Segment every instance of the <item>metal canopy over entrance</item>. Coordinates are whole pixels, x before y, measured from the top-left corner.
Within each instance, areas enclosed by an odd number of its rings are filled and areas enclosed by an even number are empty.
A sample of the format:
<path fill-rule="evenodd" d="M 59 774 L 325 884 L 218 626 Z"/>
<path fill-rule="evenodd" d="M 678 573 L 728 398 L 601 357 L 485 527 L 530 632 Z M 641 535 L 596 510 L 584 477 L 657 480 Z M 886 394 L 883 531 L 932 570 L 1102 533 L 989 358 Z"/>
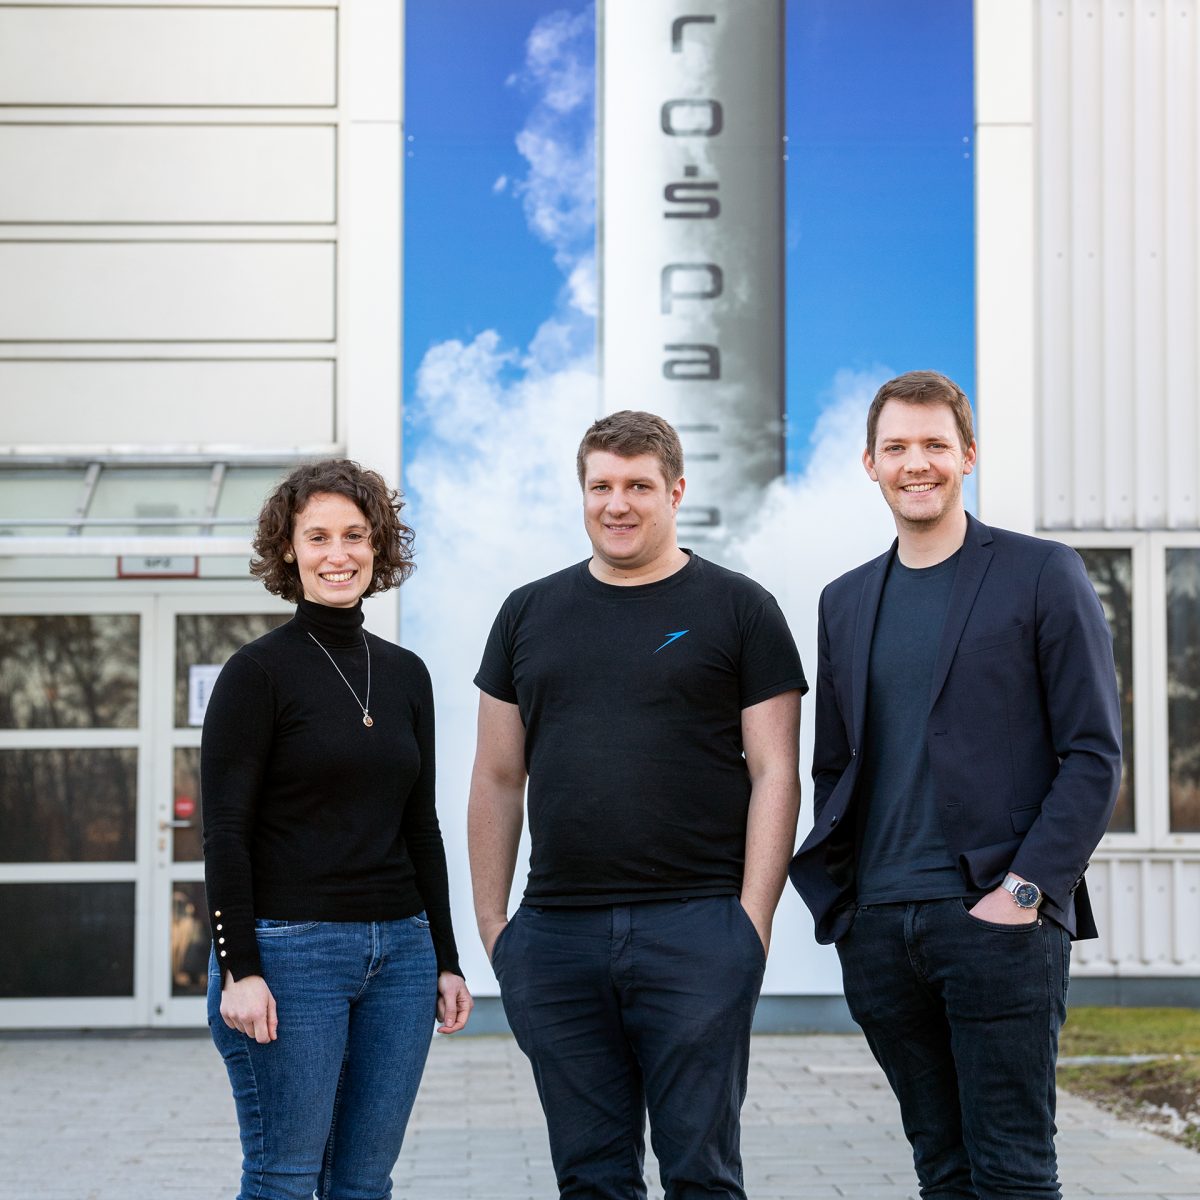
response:
<path fill-rule="evenodd" d="M 245 556 L 261 502 L 273 482 L 296 461 L 294 456 L 218 457 L 180 454 L 139 457 L 100 455 L 76 458 L 22 456 L 19 460 L 0 463 L 0 557 L 62 558 L 95 557 L 139 558 L 160 557 Z"/>

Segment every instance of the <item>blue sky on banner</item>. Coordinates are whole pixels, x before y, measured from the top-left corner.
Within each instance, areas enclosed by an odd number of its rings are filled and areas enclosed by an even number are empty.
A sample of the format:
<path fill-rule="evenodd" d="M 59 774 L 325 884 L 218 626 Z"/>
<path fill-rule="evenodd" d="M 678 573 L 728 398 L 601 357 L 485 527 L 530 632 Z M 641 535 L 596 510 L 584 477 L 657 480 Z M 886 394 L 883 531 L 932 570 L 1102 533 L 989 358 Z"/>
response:
<path fill-rule="evenodd" d="M 936 365 L 974 392 L 971 0 L 788 0 L 787 8 L 787 254 L 789 469 L 796 473 L 810 458 L 814 425 L 845 373 Z M 507 383 L 519 376 L 538 331 L 557 339 L 560 351 L 588 349 L 593 333 L 590 288 L 594 231 L 594 9 L 580 0 L 410 0 L 408 6 L 405 356 L 411 457 L 418 453 L 424 426 L 416 399 L 422 361 L 431 348 L 450 341 L 469 345 L 489 330 L 505 356 L 495 377 Z M 546 331 L 549 317 L 567 319 Z"/>

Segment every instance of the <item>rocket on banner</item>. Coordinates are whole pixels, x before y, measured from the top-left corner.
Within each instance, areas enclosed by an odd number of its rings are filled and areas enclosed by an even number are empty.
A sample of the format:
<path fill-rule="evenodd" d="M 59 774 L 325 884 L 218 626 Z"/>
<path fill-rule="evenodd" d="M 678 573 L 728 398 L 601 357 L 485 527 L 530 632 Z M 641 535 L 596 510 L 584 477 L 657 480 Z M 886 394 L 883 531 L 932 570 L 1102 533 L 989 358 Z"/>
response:
<path fill-rule="evenodd" d="M 636 407 L 658 412 L 679 429 L 686 457 L 687 496 L 679 515 L 680 541 L 711 553 L 739 529 L 758 504 L 763 487 L 784 471 L 783 184 L 784 121 L 783 0 L 660 0 L 649 4 L 602 0 L 598 13 L 600 184 L 600 336 L 604 412 Z"/>

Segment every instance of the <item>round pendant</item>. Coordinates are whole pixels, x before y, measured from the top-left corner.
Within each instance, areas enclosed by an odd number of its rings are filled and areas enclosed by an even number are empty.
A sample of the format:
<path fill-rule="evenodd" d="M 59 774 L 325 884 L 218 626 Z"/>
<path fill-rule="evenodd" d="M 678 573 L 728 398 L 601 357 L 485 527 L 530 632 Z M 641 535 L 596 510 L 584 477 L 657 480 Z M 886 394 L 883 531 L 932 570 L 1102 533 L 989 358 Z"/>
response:
<path fill-rule="evenodd" d="M 372 727 L 374 723 L 373 718 L 369 714 L 364 712 L 363 719 L 363 725 L 369 728 Z"/>

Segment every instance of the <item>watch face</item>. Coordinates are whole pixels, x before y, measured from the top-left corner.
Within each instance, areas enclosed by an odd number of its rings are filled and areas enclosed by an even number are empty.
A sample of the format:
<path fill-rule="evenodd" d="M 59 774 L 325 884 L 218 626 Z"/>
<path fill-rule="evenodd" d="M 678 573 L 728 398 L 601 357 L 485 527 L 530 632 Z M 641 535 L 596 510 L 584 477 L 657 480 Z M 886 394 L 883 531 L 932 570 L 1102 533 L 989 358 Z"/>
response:
<path fill-rule="evenodd" d="M 1018 885 L 1013 894 L 1019 906 L 1027 908 L 1035 907 L 1040 899 L 1040 892 L 1037 886 L 1031 883 L 1026 882 Z"/>

